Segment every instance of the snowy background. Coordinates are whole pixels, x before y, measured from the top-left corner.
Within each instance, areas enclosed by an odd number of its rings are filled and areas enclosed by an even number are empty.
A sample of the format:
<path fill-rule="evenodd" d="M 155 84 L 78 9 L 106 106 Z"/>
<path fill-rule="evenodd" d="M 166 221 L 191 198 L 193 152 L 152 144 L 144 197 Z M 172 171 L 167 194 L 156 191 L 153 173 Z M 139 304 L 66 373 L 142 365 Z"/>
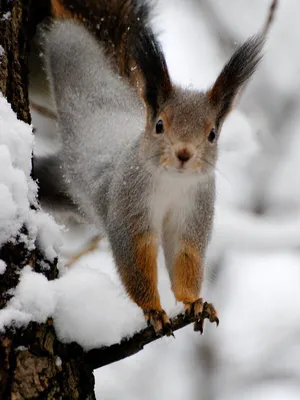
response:
<path fill-rule="evenodd" d="M 233 112 L 223 129 L 218 169 L 218 197 L 214 236 L 209 250 L 206 295 L 216 304 L 221 320 L 219 330 L 207 325 L 204 337 L 199 337 L 188 327 L 176 334 L 176 340 L 163 340 L 147 347 L 144 351 L 132 358 L 96 371 L 97 398 L 114 399 L 169 399 L 238 400 L 242 399 L 267 400 L 300 399 L 300 215 L 299 211 L 300 201 L 299 169 L 300 165 L 300 83 L 299 30 L 300 6 L 297 0 L 280 1 L 278 11 L 267 42 L 263 63 L 244 94 L 237 111 Z M 203 1 L 163 0 L 155 24 L 161 35 L 171 73 L 174 79 L 182 84 L 206 89 L 211 84 L 236 46 L 261 28 L 265 20 L 270 1 L 222 0 Z"/>
<path fill-rule="evenodd" d="M 214 233 L 208 256 L 204 296 L 216 305 L 220 315 L 220 328 L 207 325 L 203 336 L 194 333 L 191 326 L 176 332 L 176 339 L 164 338 L 149 345 L 137 355 L 95 371 L 97 399 L 110 400 L 196 399 L 211 400 L 291 400 L 300 398 L 300 188 L 298 174 L 300 167 L 300 150 L 299 75 L 300 65 L 298 28 L 300 15 L 299 0 L 281 0 L 267 43 L 264 60 L 244 94 L 241 101 L 224 126 L 220 143 L 220 155 L 217 169 L 218 193 Z M 59 337 L 66 341 L 75 340 L 87 349 L 105 344 L 110 344 L 144 326 L 141 311 L 127 299 L 115 270 L 107 243 L 101 241 L 96 250 L 80 259 L 68 269 L 63 266 L 93 238 L 96 232 L 92 227 L 72 224 L 59 236 L 51 219 L 37 214 L 36 218 L 29 213 L 28 203 L 36 190 L 29 178 L 28 166 L 11 161 L 15 183 L 1 181 L 8 189 L 7 199 L 0 204 L 9 204 L 11 193 L 16 209 L 23 209 L 21 217 L 31 225 L 33 238 L 38 237 L 42 247 L 51 259 L 62 242 L 59 280 L 50 283 L 27 267 L 8 310 L 0 315 L 0 330 L 11 317 L 23 324 L 30 319 L 41 321 L 52 314 Z M 154 26 L 161 36 L 172 78 L 180 84 L 205 89 L 210 86 L 238 44 L 262 28 L 270 4 L 270 0 L 211 0 L 161 0 L 158 5 Z M 33 111 L 33 124 L 36 129 L 36 154 L 44 154 L 55 150 L 55 123 Z M 163 307 L 173 315 L 181 309 L 174 301 L 161 255 L 159 259 L 160 289 Z M 32 83 L 31 100 L 49 108 L 49 102 L 40 86 Z M 14 149 L 25 147 L 5 142 L 8 136 L 3 135 L 0 146 L 1 157 L 13 157 Z M 28 193 L 14 191 L 17 184 L 25 182 L 18 170 L 23 170 L 30 187 Z M 8 111 L 1 102 L 1 114 L 14 125 Z M 26 146 L 30 149 L 32 139 L 27 131 Z M 51 224 L 51 235 L 46 234 L 47 224 Z M 5 270 L 5 265 L 0 264 L 0 273 Z M 16 133 L 26 129 L 16 127 Z M 32 67 L 32 76 L 38 72 Z"/>

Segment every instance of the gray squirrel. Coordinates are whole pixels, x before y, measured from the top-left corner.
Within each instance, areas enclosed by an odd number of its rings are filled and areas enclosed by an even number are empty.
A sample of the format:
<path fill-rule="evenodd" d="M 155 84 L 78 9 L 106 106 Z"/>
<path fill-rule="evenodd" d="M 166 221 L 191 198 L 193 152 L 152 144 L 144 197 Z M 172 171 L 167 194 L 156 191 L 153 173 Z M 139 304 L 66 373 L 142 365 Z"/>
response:
<path fill-rule="evenodd" d="M 46 67 L 55 104 L 62 144 L 59 155 L 35 160 L 35 172 L 40 181 L 41 202 L 55 203 L 66 210 L 77 208 L 84 217 L 98 227 L 100 232 L 108 238 L 119 274 L 128 295 L 144 312 L 146 319 L 158 335 L 172 335 L 171 322 L 161 306 L 157 285 L 157 248 L 162 245 L 173 292 L 177 301 L 184 303 L 185 312 L 197 318 L 193 328 L 202 332 L 204 319 L 219 323 L 217 313 L 213 305 L 202 300 L 200 294 L 204 271 L 206 250 L 212 229 L 215 197 L 215 166 L 217 158 L 217 144 L 223 122 L 232 108 L 238 94 L 254 72 L 260 60 L 264 41 L 264 34 L 252 37 L 236 50 L 211 88 L 205 92 L 183 89 L 172 83 L 162 50 L 149 25 L 150 8 L 148 4 L 133 0 L 52 0 L 53 13 L 56 19 L 45 35 L 45 53 Z"/>

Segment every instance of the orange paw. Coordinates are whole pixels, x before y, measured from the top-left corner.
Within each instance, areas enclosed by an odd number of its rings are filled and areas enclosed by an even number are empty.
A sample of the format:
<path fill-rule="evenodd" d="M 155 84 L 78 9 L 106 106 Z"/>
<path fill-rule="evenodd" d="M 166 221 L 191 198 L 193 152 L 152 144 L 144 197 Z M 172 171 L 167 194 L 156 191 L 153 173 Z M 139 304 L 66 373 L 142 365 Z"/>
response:
<path fill-rule="evenodd" d="M 200 331 L 201 335 L 203 333 L 204 325 L 204 320 L 208 318 L 211 323 L 215 322 L 218 327 L 219 323 L 219 319 L 217 315 L 217 312 L 214 307 L 211 303 L 204 302 L 204 304 L 201 298 L 198 299 L 192 303 L 185 303 L 185 314 L 188 315 L 193 315 L 197 318 L 194 324 L 194 330 L 196 331 Z"/>
<path fill-rule="evenodd" d="M 144 311 L 145 318 L 148 324 L 148 326 L 152 326 L 154 329 L 155 333 L 159 336 L 165 336 L 163 335 L 170 336 L 174 336 L 173 333 L 171 324 L 169 319 L 167 315 L 164 310 L 151 310 L 147 311 Z"/>

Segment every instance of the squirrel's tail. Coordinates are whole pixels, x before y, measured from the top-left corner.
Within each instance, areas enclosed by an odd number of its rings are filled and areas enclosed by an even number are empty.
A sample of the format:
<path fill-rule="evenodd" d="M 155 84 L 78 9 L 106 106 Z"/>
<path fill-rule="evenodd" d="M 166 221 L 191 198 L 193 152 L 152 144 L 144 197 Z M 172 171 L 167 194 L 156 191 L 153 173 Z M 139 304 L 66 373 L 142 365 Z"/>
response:
<path fill-rule="evenodd" d="M 112 66 L 117 73 L 128 79 L 131 84 L 138 87 L 151 113 L 155 114 L 160 104 L 166 100 L 170 94 L 172 87 L 165 59 L 162 50 L 153 33 L 149 23 L 151 11 L 147 1 L 133 0 L 52 0 L 52 8 L 54 16 L 61 18 L 72 18 L 83 24 L 96 38 L 100 42 L 105 53 L 109 58 Z"/>
<path fill-rule="evenodd" d="M 128 51 L 128 44 L 137 36 L 137 32 L 145 29 L 148 25 L 150 12 L 149 7 L 146 2 L 141 3 L 139 0 L 52 0 L 52 11 L 55 16 L 61 18 L 71 18 L 79 21 L 87 27 L 103 44 L 107 53 L 120 65 L 126 61 L 123 59 Z"/>
<path fill-rule="evenodd" d="M 61 165 L 58 155 L 53 155 L 36 157 L 35 155 L 33 159 L 34 173 L 35 177 L 38 181 L 39 191 L 39 196 L 42 206 L 53 211 L 77 214 L 77 208 L 68 194 L 68 190 L 63 179 Z"/>

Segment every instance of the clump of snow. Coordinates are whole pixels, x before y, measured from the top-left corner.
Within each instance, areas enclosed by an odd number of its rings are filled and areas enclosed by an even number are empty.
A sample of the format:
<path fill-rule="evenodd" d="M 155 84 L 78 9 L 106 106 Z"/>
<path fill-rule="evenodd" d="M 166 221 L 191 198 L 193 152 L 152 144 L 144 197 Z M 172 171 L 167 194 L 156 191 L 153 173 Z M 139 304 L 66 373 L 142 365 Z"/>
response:
<path fill-rule="evenodd" d="M 113 262 L 111 254 L 104 253 L 94 261 L 94 266 L 89 267 L 81 263 L 68 269 L 62 277 L 54 281 L 48 281 L 44 275 L 33 272 L 29 266 L 25 267 L 20 274 L 20 281 L 13 293 L 14 295 L 5 309 L 0 310 L 0 331 L 9 326 L 26 326 L 30 321 L 45 322 L 48 317 L 53 317 L 56 331 L 60 341 L 69 342 L 75 341 L 86 350 L 97 347 L 106 346 L 119 342 L 125 337 L 129 336 L 147 326 L 141 309 L 127 297 L 118 277 L 113 269 Z"/>
<path fill-rule="evenodd" d="M 50 261 L 56 256 L 61 244 L 59 230 L 52 217 L 46 215 L 39 210 L 32 209 L 31 205 L 38 207 L 36 202 L 37 186 L 30 175 L 31 171 L 31 157 L 34 140 L 31 127 L 22 121 L 18 120 L 7 101 L 0 92 L 0 228 L 0 247 L 5 243 L 16 238 L 19 234 L 19 240 L 24 240 L 28 248 L 34 248 L 36 239 L 41 249 Z M 28 236 L 20 235 L 20 230 L 25 225 L 28 231 Z"/>
<path fill-rule="evenodd" d="M 112 256 L 107 247 L 105 251 L 97 251 L 97 257 L 91 254 L 70 268 L 66 268 L 63 275 L 59 279 L 49 282 L 44 275 L 33 272 L 29 266 L 25 267 L 20 274 L 20 281 L 13 293 L 13 297 L 9 302 L 6 308 L 0 311 L 0 331 L 9 326 L 26 326 L 30 321 L 45 322 L 48 317 L 53 317 L 56 331 L 60 341 L 69 342 L 75 341 L 86 350 L 97 347 L 106 346 L 119 342 L 125 337 L 130 336 L 141 329 L 147 326 L 141 309 L 132 301 L 128 298 L 117 274 Z M 170 316 L 182 311 L 182 305 L 175 306 L 175 300 L 170 290 L 163 290 L 169 283 L 165 270 L 160 283 L 160 288 L 163 292 L 162 301 L 167 310 L 172 309 Z M 48 252 L 54 254 L 52 247 Z M 162 255 L 159 256 L 162 262 Z"/>
<path fill-rule="evenodd" d="M 16 327 L 27 326 L 29 323 L 31 319 L 31 314 L 26 313 L 15 308 L 9 305 L 4 308 L 0 310 L 0 332 L 4 332 L 6 328 L 12 327 Z"/>
<path fill-rule="evenodd" d="M 55 292 L 51 281 L 50 283 L 45 276 L 32 271 L 31 267 L 27 266 L 21 272 L 20 281 L 14 291 L 14 295 L 6 307 L 0 311 L 0 331 L 3 331 L 6 327 L 13 326 L 18 327 L 27 325 L 31 321 L 39 322 L 42 323 L 53 314 L 56 305 Z"/>
<path fill-rule="evenodd" d="M 19 346 L 15 348 L 15 352 L 17 352 L 26 351 L 28 348 L 24 346 Z"/>
<path fill-rule="evenodd" d="M 1 21 L 7 20 L 11 18 L 11 12 L 9 11 L 5 13 L 4 13 L 1 18 Z"/>
<path fill-rule="evenodd" d="M 5 52 L 3 47 L 0 45 L 0 57 L 2 57 L 3 56 Z"/>
<path fill-rule="evenodd" d="M 120 340 L 145 326 L 145 322 L 142 311 L 130 300 L 125 296 L 123 288 L 115 284 L 108 275 L 87 267 L 72 269 L 55 282 L 57 301 L 57 306 L 54 315 L 54 322 L 57 334 L 60 339 L 65 342 L 75 341 L 87 349 L 120 342 Z"/>
<path fill-rule="evenodd" d="M 0 92 L 0 247 L 10 241 L 23 241 L 28 250 L 35 248 L 36 244 L 50 262 L 57 256 L 61 242 L 59 228 L 52 218 L 40 211 L 36 200 L 37 186 L 31 177 L 31 159 L 33 144 L 32 128 L 22 121 L 18 120 L 7 101 Z M 20 281 L 14 292 L 14 296 L 6 307 L 0 311 L 0 330 L 12 324 L 16 326 L 25 325 L 30 321 L 42 322 L 53 313 L 55 304 L 52 286 L 43 275 L 33 273 L 28 266 L 21 272 Z M 0 274 L 4 274 L 6 266 L 1 259 L 0 266 Z M 27 235 L 21 232 L 22 227 L 27 227 Z M 34 210 L 31 205 L 36 206 Z"/>
<path fill-rule="evenodd" d="M 46 318 L 52 315 L 54 311 L 56 302 L 54 292 L 52 289 L 52 282 L 49 282 L 45 276 L 39 273 L 33 272 L 30 267 L 26 267 L 22 270 L 20 281 L 15 290 L 15 294 L 10 305 L 31 315 L 31 321 L 42 322 L 46 320 Z"/>
<path fill-rule="evenodd" d="M 5 98 L 0 94 L 0 109 L 1 115 L 0 124 L 0 134 L 1 144 L 7 147 L 11 155 L 11 161 L 14 167 L 23 171 L 27 179 L 30 177 L 31 167 L 31 154 L 34 140 L 31 127 L 24 122 L 18 119 Z"/>
<path fill-rule="evenodd" d="M 61 367 L 62 363 L 62 362 L 61 358 L 57 356 L 56 359 L 55 364 L 57 367 Z"/>
<path fill-rule="evenodd" d="M 35 220 L 37 228 L 36 244 L 39 249 L 42 249 L 45 256 L 49 261 L 53 261 L 53 259 L 57 256 L 62 245 L 62 238 L 60 232 L 60 228 L 57 224 L 52 216 L 46 213 L 38 212 L 35 216 Z"/>
<path fill-rule="evenodd" d="M 6 269 L 6 263 L 2 260 L 0 260 L 0 275 L 5 273 Z"/>
<path fill-rule="evenodd" d="M 6 100 L 0 93 L 0 192 L 0 246 L 10 239 L 16 237 L 22 226 L 28 224 L 30 217 L 30 202 L 33 202 L 36 195 L 36 186 L 30 177 L 31 165 L 31 155 L 33 143 L 33 136 L 30 126 L 17 119 Z"/>
<path fill-rule="evenodd" d="M 145 321 L 142 310 L 128 297 L 118 275 L 112 255 L 104 242 L 98 250 L 81 258 L 78 262 L 66 270 L 61 278 L 54 282 L 56 293 L 57 302 L 55 311 L 53 315 L 55 328 L 60 339 L 65 342 L 77 341 L 85 350 L 97 347 L 106 346 L 120 342 L 122 338 L 129 336 L 146 327 Z M 170 287 L 170 281 L 165 267 L 162 252 L 158 257 L 159 275 L 159 287 L 162 305 L 170 317 L 174 316 L 183 311 L 183 304 L 175 304 L 175 299 Z"/>

